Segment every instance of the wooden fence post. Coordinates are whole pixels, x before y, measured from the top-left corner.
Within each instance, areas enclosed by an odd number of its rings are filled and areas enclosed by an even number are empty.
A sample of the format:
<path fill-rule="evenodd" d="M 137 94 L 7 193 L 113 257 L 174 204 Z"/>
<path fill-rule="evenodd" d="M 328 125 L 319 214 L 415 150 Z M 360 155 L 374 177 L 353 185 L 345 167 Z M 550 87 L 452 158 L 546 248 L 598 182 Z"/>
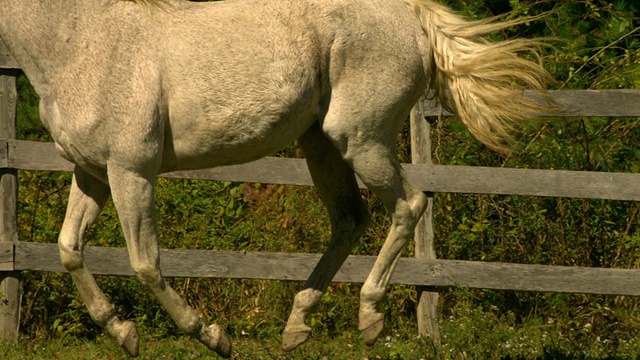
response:
<path fill-rule="evenodd" d="M 410 120 L 411 124 L 411 155 L 413 164 L 432 164 L 431 151 L 431 126 L 425 119 L 423 108 L 423 98 L 414 107 L 411 112 Z M 434 344 L 440 344 L 440 335 L 438 325 L 438 309 L 439 293 L 427 287 L 417 287 L 418 297 L 417 316 L 419 336 L 429 336 Z M 416 227 L 415 236 L 415 257 L 420 258 L 435 259 L 436 257 L 434 246 L 433 217 L 433 193 L 428 193 L 428 203 L 426 211 Z"/>
<path fill-rule="evenodd" d="M 16 271 L 0 272 L 0 338 L 9 341 L 17 341 L 19 333 L 20 305 L 21 300 L 20 285 L 20 274 Z M 17 224 L 17 170 L 2 168 L 0 172 L 0 241 L 14 244 L 18 241 Z M 0 139 L 16 139 L 16 110 L 17 96 L 15 72 L 4 74 L 0 71 Z M 0 149 L 6 154 L 7 149 Z"/>

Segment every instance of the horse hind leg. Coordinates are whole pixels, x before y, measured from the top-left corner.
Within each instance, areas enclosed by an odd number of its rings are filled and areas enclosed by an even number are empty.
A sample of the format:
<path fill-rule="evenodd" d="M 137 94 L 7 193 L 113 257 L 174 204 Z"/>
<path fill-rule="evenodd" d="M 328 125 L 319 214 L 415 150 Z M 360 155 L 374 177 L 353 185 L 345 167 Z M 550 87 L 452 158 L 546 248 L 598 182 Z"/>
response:
<path fill-rule="evenodd" d="M 116 342 L 126 350 L 128 354 L 134 357 L 138 355 L 139 347 L 139 337 L 134 324 L 130 321 L 121 322 L 117 317 L 114 309 L 98 286 L 93 276 L 84 265 L 83 256 L 83 239 L 87 228 L 94 223 L 102 209 L 109 195 L 109 187 L 77 166 L 74 172 L 66 214 L 60 234 L 58 244 L 62 263 L 69 272 L 85 304 L 92 319 L 116 340 Z"/>
<path fill-rule="evenodd" d="M 383 328 L 384 315 L 377 310 L 377 305 L 383 296 L 402 251 L 412 237 L 417 223 L 427 205 L 427 197 L 420 191 L 412 187 L 406 179 L 397 157 L 395 143 L 397 129 L 406 117 L 404 112 L 399 111 L 400 116 L 389 116 L 390 122 L 386 122 L 383 117 L 367 114 L 353 118 L 353 112 L 348 120 L 337 116 L 326 117 L 323 129 L 342 152 L 345 159 L 364 183 L 384 204 L 390 214 L 392 222 L 388 235 L 372 269 L 361 290 L 361 296 L 359 316 L 359 329 L 367 345 L 373 345 Z"/>
<path fill-rule="evenodd" d="M 424 193 L 415 189 L 409 185 L 400 167 L 395 154 L 389 155 L 387 147 L 377 150 L 373 145 L 367 152 L 371 156 L 364 156 L 364 160 L 354 160 L 354 167 L 361 178 L 367 185 L 384 203 L 391 216 L 392 222 L 388 235 L 372 269 L 361 290 L 361 296 L 359 320 L 359 328 L 367 345 L 373 345 L 377 339 L 383 327 L 383 314 L 376 310 L 376 306 L 383 297 L 386 288 L 402 252 L 413 235 L 417 223 L 427 206 L 427 198 Z M 377 159 L 372 163 L 366 160 L 372 158 Z"/>
<path fill-rule="evenodd" d="M 194 337 L 221 356 L 227 358 L 231 356 L 231 343 L 224 330 L 220 325 L 205 326 L 196 311 L 167 284 L 159 269 L 159 251 L 157 237 L 156 213 L 154 198 L 154 189 L 155 175 L 144 176 L 115 164 L 108 164 L 108 176 L 110 180 L 113 201 L 118 213 L 127 244 L 132 268 L 140 280 L 151 292 L 169 314 L 180 329 L 189 335 Z"/>
<path fill-rule="evenodd" d="M 369 221 L 369 215 L 367 209 L 362 200 L 353 170 L 343 161 L 340 153 L 326 136 L 322 132 L 319 126 L 315 123 L 298 141 L 304 151 L 306 160 L 315 185 L 323 201 L 328 209 L 332 230 L 332 236 L 327 251 L 325 252 L 301 291 L 295 297 L 293 307 L 283 334 L 282 346 L 285 351 L 293 350 L 307 340 L 311 332 L 311 328 L 305 324 L 305 320 L 315 307 L 336 273 L 348 256 L 354 244 L 364 232 Z"/>

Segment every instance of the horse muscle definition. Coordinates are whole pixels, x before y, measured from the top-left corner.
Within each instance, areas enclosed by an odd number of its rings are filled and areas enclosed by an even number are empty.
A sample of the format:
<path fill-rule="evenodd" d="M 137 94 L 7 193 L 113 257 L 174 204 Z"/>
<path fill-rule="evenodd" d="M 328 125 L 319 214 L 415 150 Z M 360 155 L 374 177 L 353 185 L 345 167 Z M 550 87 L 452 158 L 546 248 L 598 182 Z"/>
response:
<path fill-rule="evenodd" d="M 221 356 L 230 357 L 231 344 L 221 325 L 205 325 L 197 313 L 164 281 L 159 269 L 154 184 L 158 173 L 247 162 L 266 156 L 298 139 L 316 186 L 329 211 L 333 231 L 330 246 L 296 298 L 283 334 L 283 348 L 290 351 L 306 341 L 312 331 L 305 321 L 365 228 L 369 217 L 358 191 L 355 174 L 383 201 L 393 220 L 388 236 L 361 291 L 359 327 L 365 342 L 373 345 L 383 327 L 383 314 L 377 310 L 396 263 L 426 205 L 426 196 L 408 183 L 400 167 L 394 139 L 414 104 L 428 88 L 456 113 L 478 139 L 496 150 L 508 145 L 511 131 L 523 118 L 548 106 L 522 97 L 522 88 L 542 90 L 548 74 L 536 63 L 518 57 L 517 53 L 535 48 L 535 41 L 521 40 L 491 43 L 480 37 L 518 22 L 467 22 L 431 0 L 242 0 L 200 4 L 178 0 L 68 0 L 44 1 L 2 0 L 0 4 L 0 38 L 5 42 L 41 97 L 41 119 L 51 132 L 60 155 L 76 164 L 66 215 L 59 238 L 60 255 L 92 317 L 132 356 L 138 355 L 139 337 L 132 321 L 121 321 L 83 262 L 84 231 L 94 222 L 110 194 L 113 198 L 126 240 L 133 270 L 184 332 L 200 340 Z"/>

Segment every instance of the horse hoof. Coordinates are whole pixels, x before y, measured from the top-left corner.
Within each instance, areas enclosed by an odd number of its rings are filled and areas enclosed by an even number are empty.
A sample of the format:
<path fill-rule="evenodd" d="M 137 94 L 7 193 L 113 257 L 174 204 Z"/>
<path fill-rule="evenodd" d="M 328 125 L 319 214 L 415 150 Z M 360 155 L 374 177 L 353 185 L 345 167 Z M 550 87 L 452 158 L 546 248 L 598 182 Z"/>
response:
<path fill-rule="evenodd" d="M 224 358 L 229 358 L 231 355 L 232 346 L 230 340 L 221 326 L 217 324 L 213 324 L 208 327 L 203 328 L 203 330 L 201 334 L 200 341 L 204 344 L 211 350 L 216 352 L 220 356 Z"/>
<path fill-rule="evenodd" d="M 303 330 L 290 332 L 284 331 L 282 337 L 282 349 L 285 351 L 291 351 L 298 347 L 309 339 L 311 333 L 311 329 Z"/>
<path fill-rule="evenodd" d="M 360 321 L 361 324 L 359 328 L 361 332 L 364 341 L 367 346 L 371 346 L 374 345 L 382 330 L 384 326 L 384 315 L 379 313 L 371 315 L 367 321 Z"/>
<path fill-rule="evenodd" d="M 123 331 L 125 335 L 122 341 L 121 345 L 128 354 L 132 357 L 137 357 L 139 353 L 139 347 L 140 341 L 138 333 L 134 323 L 130 321 L 123 322 Z"/>

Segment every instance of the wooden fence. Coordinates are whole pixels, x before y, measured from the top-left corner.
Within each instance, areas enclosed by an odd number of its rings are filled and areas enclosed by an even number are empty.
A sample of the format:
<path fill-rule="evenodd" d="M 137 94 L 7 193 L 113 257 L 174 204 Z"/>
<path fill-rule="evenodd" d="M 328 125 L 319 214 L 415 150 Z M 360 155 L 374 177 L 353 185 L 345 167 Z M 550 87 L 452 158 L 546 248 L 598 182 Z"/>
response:
<path fill-rule="evenodd" d="M 435 309 L 436 287 L 461 287 L 550 292 L 584 293 L 622 295 L 640 295 L 640 271 L 636 270 L 534 265 L 446 260 L 436 259 L 433 249 L 432 201 L 415 238 L 417 258 L 401 258 L 391 282 L 424 287 L 418 310 L 420 333 L 438 338 Z M 0 44 L 0 204 L 2 211 L 0 218 L 0 290 L 3 295 L 0 305 L 0 337 L 17 340 L 20 308 L 19 278 L 21 270 L 66 272 L 59 259 L 57 245 L 18 241 L 16 220 L 17 170 L 72 171 L 72 165 L 56 155 L 53 144 L 15 140 L 16 93 L 15 82 L 20 69 Z M 421 101 L 412 113 L 412 147 L 414 163 L 403 165 L 412 183 L 425 192 L 503 194 L 640 201 L 640 174 L 606 173 L 433 165 L 430 159 L 429 126 L 424 117 L 444 115 L 430 101 Z M 309 276 L 321 255 L 277 253 L 189 250 L 161 250 L 162 274 L 171 277 L 202 277 L 290 280 L 303 281 Z M 300 185 L 313 185 L 303 159 L 266 158 L 249 164 L 194 171 L 167 172 L 163 177 Z M 567 109 L 566 116 L 587 116 L 623 117 L 640 116 L 640 90 L 611 90 L 607 91 L 554 91 L 552 96 Z M 133 275 L 125 248 L 89 247 L 85 249 L 87 267 L 95 274 L 129 276 Z M 350 256 L 334 279 L 339 282 L 363 282 L 376 258 L 371 256 Z"/>

